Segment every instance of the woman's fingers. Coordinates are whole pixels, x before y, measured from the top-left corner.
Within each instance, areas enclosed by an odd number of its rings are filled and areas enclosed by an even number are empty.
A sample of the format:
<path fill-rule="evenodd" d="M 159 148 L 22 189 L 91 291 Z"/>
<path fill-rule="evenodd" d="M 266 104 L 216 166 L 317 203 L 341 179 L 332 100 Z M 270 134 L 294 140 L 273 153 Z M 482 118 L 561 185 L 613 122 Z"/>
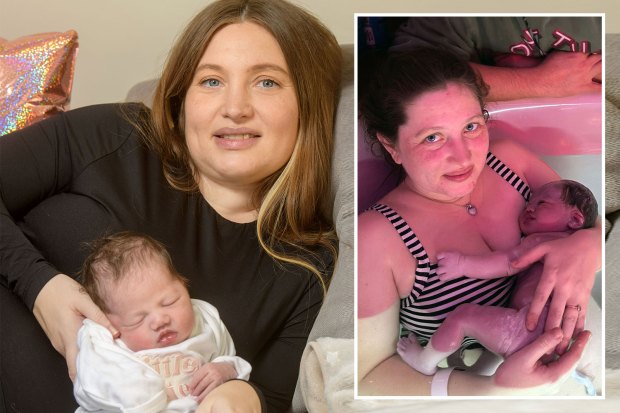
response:
<path fill-rule="evenodd" d="M 36 299 L 33 311 L 34 315 L 56 350 L 65 357 L 70 378 L 74 379 L 76 373 L 77 339 L 77 334 L 85 317 L 90 318 L 110 329 L 113 335 L 118 335 L 107 318 L 84 291 L 79 283 L 67 275 L 58 274 L 49 281 L 42 289 Z"/>
<path fill-rule="evenodd" d="M 581 310 L 578 317 L 574 332 L 573 331 L 573 336 L 577 337 L 577 334 L 584 330 L 585 326 L 586 317 L 589 303 L 589 296 L 583 301 L 585 301 L 581 306 Z"/>
<path fill-rule="evenodd" d="M 578 300 L 568 299 L 565 307 L 562 320 L 562 330 L 565 337 L 555 351 L 559 354 L 563 354 L 568 347 L 572 338 L 577 336 L 585 328 L 585 322 L 589 300 L 587 296 L 585 299 L 580 302 Z M 577 304 L 568 304 L 574 302 Z"/>
<path fill-rule="evenodd" d="M 575 340 L 567 351 L 556 360 L 548 365 L 549 372 L 554 377 L 559 378 L 567 374 L 577 365 L 592 334 L 588 331 L 582 331 L 577 336 Z"/>
<path fill-rule="evenodd" d="M 544 333 L 531 343 L 506 358 L 504 362 L 499 366 L 494 376 L 495 383 L 500 387 L 508 389 L 529 388 L 534 395 L 541 391 L 542 395 L 547 393 L 544 386 L 554 385 L 555 379 L 547 374 L 546 366 L 541 359 L 555 348 L 562 338 L 561 329 L 554 329 Z"/>
<path fill-rule="evenodd" d="M 574 332 L 577 321 L 579 314 L 578 308 L 573 307 L 566 307 L 562 320 L 562 326 L 563 338 L 559 345 L 557 346 L 556 351 L 559 354 L 563 354 L 567 349 Z"/>
<path fill-rule="evenodd" d="M 544 307 L 547 303 L 556 285 L 557 269 L 549 265 L 545 265 L 539 281 L 533 294 L 532 300 L 526 317 L 526 327 L 530 332 L 535 330 Z M 556 320 L 552 319 L 554 317 L 551 313 L 554 308 L 550 308 L 549 314 L 547 317 L 547 325 L 545 329 L 548 330 L 551 328 L 559 326 L 561 315 L 561 313 L 556 316 Z M 556 323 L 555 325 L 551 324 L 549 321 L 550 319 Z"/>
<path fill-rule="evenodd" d="M 65 359 L 67 364 L 68 372 L 71 381 L 74 381 L 77 374 L 76 362 L 77 358 L 77 351 L 78 353 L 77 345 L 67 345 L 65 353 Z"/>
<path fill-rule="evenodd" d="M 561 288 L 556 284 L 553 292 L 552 297 L 549 303 L 549 310 L 545 326 L 545 330 L 549 330 L 553 328 L 560 327 L 563 325 L 563 321 L 565 314 L 566 307 L 568 298 L 568 293 L 565 288 Z M 572 329 L 571 333 L 568 337 L 570 338 L 572 335 Z M 576 322 L 576 318 L 574 321 Z"/>
<path fill-rule="evenodd" d="M 556 328 L 542 334 L 539 338 L 515 354 L 519 354 L 520 361 L 526 366 L 530 366 L 532 370 L 535 370 L 541 358 L 547 354 L 551 353 L 558 344 L 559 344 L 563 337 L 560 328 Z"/>
<path fill-rule="evenodd" d="M 531 343 L 506 358 L 493 375 L 494 384 L 503 389 L 502 394 L 509 394 L 516 390 L 516 393 L 523 392 L 533 395 L 550 395 L 556 393 L 564 381 L 577 364 L 591 335 L 588 331 L 581 332 L 567 352 L 557 358 L 549 360 L 545 355 L 552 352 L 563 338 L 561 329 L 556 328 L 545 332 Z"/>
<path fill-rule="evenodd" d="M 82 300 L 79 301 L 76 307 L 77 312 L 81 314 L 83 318 L 87 318 L 103 326 L 108 329 L 114 338 L 118 338 L 120 336 L 120 332 L 115 328 L 104 313 L 90 298 L 84 291 L 80 290 L 83 295 Z"/>
<path fill-rule="evenodd" d="M 545 276 L 545 271 L 552 271 L 544 268 L 543 273 L 534 293 L 531 304 L 526 317 L 526 328 L 530 331 L 534 331 L 538 323 L 541 313 L 551 294 L 555 285 L 555 279 L 554 281 L 555 274 Z M 547 319 L 549 321 L 549 315 Z"/>

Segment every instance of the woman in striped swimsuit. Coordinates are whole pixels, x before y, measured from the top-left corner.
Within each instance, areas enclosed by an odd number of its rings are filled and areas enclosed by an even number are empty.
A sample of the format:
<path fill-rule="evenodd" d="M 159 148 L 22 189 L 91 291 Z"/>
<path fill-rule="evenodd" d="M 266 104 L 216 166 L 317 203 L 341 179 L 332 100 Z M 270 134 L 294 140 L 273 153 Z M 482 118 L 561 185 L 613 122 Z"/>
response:
<path fill-rule="evenodd" d="M 485 85 L 467 64 L 439 50 L 419 50 L 391 55 L 362 94 L 361 109 L 370 137 L 378 142 L 393 162 L 402 167 L 405 179 L 367 212 L 360 215 L 358 225 L 358 372 L 360 395 L 519 395 L 552 394 L 577 362 L 589 337 L 588 331 L 578 334 L 575 343 L 557 361 L 546 364 L 537 362 L 545 353 L 550 352 L 563 340 L 562 330 L 551 328 L 537 340 L 507 358 L 492 376 L 482 376 L 462 371 L 440 370 L 431 378 L 411 369 L 395 352 L 401 328 L 416 335 L 422 346 L 452 310 L 464 303 L 501 306 L 508 302 L 513 278 L 475 279 L 461 277 L 441 283 L 436 272 L 436 254 L 441 251 L 457 250 L 465 254 L 478 254 L 496 250 L 507 250 L 518 245 L 521 234 L 516 220 L 531 191 L 560 177 L 533 154 L 509 140 L 489 140 L 484 109 Z M 545 262 L 559 255 L 568 263 L 583 266 L 578 273 L 595 273 L 600 263 L 600 231 L 579 230 L 565 240 L 549 242 Z M 562 290 L 559 298 L 564 298 L 561 309 L 577 294 Z M 555 314 L 558 304 L 552 301 L 549 312 Z M 539 317 L 534 307 L 534 326 Z M 580 296 L 575 304 L 585 305 Z M 572 288 L 572 280 L 562 284 Z M 532 305 L 540 299 L 537 292 Z"/>

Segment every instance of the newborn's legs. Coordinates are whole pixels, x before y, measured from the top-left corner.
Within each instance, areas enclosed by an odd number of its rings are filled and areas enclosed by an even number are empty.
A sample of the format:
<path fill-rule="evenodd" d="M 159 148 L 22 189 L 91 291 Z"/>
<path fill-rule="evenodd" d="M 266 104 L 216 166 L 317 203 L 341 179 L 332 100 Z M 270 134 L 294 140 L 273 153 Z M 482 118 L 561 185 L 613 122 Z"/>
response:
<path fill-rule="evenodd" d="M 503 356 L 508 356 L 532 341 L 540 335 L 544 326 L 546 314 L 542 315 L 537 327 L 532 333 L 525 328 L 525 317 L 529 307 L 525 307 L 519 310 L 509 308 L 490 306 L 482 306 L 474 304 L 462 304 L 449 315 L 432 337 L 430 344 L 439 351 L 452 352 L 458 348 L 463 337 L 467 336 L 477 339 L 485 348 Z"/>
<path fill-rule="evenodd" d="M 397 346 L 397 352 L 405 362 L 416 370 L 426 375 L 433 375 L 437 370 L 437 364 L 446 357 L 453 353 L 453 351 L 443 352 L 434 350 L 430 341 L 426 347 L 422 347 L 418 342 L 414 334 L 412 332 L 408 337 L 404 337 L 399 340 Z"/>
<path fill-rule="evenodd" d="M 541 334 L 547 314 L 542 315 L 536 329 L 530 333 L 525 327 L 525 317 L 527 313 L 528 307 L 517 310 L 509 308 L 471 304 L 462 304 L 450 313 L 435 333 L 426 347 L 422 348 L 412 337 L 401 339 L 396 349 L 406 363 L 417 370 L 425 374 L 434 374 L 437 364 L 446 357 L 459 349 L 463 338 L 467 336 L 477 339 L 487 350 L 506 357 L 532 341 Z"/>

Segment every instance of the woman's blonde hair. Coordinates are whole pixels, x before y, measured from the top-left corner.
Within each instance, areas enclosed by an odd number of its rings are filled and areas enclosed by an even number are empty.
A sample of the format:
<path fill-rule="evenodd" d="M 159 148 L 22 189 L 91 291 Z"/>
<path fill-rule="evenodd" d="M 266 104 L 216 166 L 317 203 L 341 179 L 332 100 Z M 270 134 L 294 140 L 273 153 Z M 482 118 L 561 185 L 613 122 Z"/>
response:
<path fill-rule="evenodd" d="M 299 125 L 297 141 L 290 159 L 284 167 L 264 180 L 256 192 L 253 201 L 258 211 L 257 229 L 259 242 L 268 254 L 281 261 L 300 265 L 317 275 L 325 292 L 326 284 L 322 268 L 314 264 L 313 254 L 308 248 L 319 246 L 328 247 L 335 261 L 335 235 L 329 204 L 331 163 L 334 122 L 340 89 L 342 58 L 341 50 L 334 36 L 319 20 L 299 7 L 282 0 L 220 0 L 208 6 L 191 21 L 172 49 L 156 90 L 146 135 L 148 143 L 160 154 L 166 179 L 175 188 L 185 191 L 198 191 L 198 184 L 184 135 L 184 100 L 199 62 L 210 40 L 217 31 L 227 25 L 242 22 L 252 22 L 261 26 L 272 34 L 282 50 L 295 86 L 299 116 Z"/>

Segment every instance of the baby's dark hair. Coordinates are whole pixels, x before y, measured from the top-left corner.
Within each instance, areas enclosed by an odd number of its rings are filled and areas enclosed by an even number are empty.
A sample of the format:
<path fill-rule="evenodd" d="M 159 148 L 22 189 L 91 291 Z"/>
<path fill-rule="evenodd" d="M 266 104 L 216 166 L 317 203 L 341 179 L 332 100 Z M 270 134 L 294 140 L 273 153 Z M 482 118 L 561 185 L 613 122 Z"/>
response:
<path fill-rule="evenodd" d="M 173 265 L 172 260 L 164 245 L 153 238 L 147 235 L 129 231 L 125 231 L 102 237 L 88 244 L 91 253 L 85 260 L 79 273 L 79 277 L 85 290 L 94 302 L 105 312 L 109 312 L 105 299 L 105 289 L 102 283 L 108 281 L 117 282 L 125 277 L 130 270 L 138 265 L 142 265 L 148 261 L 159 257 L 172 275 L 186 286 L 188 283 L 187 279 L 177 272 Z"/>
<path fill-rule="evenodd" d="M 551 183 L 557 186 L 561 192 L 561 199 L 566 205 L 575 207 L 581 212 L 584 217 L 584 223 L 582 228 L 590 228 L 595 225 L 598 215 L 598 203 L 592 192 L 584 185 L 576 181 L 570 180 L 561 180 Z"/>
<path fill-rule="evenodd" d="M 448 83 L 454 82 L 467 87 L 479 102 L 481 112 L 484 113 L 485 99 L 488 93 L 488 87 L 479 75 L 466 60 L 444 50 L 433 48 L 417 48 L 409 51 L 389 52 L 368 77 L 368 81 L 360 85 L 360 113 L 366 126 L 367 138 L 371 146 L 379 145 L 384 156 L 390 165 L 395 165 L 391 157 L 378 142 L 377 135 L 381 135 L 393 145 L 397 143 L 399 127 L 407 122 L 406 107 L 414 99 L 424 93 L 444 89 Z"/>

